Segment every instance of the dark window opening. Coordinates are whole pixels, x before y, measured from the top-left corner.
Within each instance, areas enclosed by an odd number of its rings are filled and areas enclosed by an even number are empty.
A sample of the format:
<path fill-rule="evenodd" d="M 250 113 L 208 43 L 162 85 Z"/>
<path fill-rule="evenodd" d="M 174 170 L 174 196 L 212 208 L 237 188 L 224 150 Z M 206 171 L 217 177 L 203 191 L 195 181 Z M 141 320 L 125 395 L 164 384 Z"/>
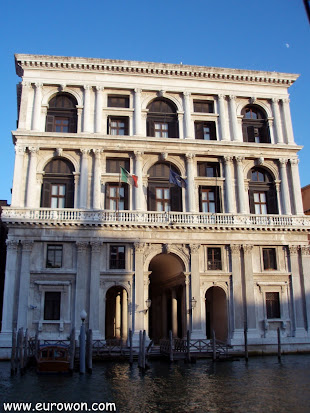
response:
<path fill-rule="evenodd" d="M 50 100 L 46 118 L 46 132 L 77 133 L 77 108 L 76 110 L 77 103 L 76 99 L 71 95 L 67 93 L 60 93 Z"/>
<path fill-rule="evenodd" d="M 254 105 L 250 105 L 243 108 L 242 112 L 243 118 L 242 122 L 243 138 L 244 142 L 266 143 L 270 143 L 270 135 L 267 116 L 262 109 Z"/>
<path fill-rule="evenodd" d="M 218 187 L 200 187 L 199 195 L 200 201 L 200 212 L 207 213 L 218 213 L 221 211 L 220 194 L 220 188 Z"/>
<path fill-rule="evenodd" d="M 267 292 L 266 295 L 266 303 L 267 319 L 271 319 L 280 318 L 280 304 L 279 293 L 277 292 Z"/>
<path fill-rule="evenodd" d="M 119 117 L 121 118 L 115 117 L 109 117 L 108 122 L 108 134 L 111 135 L 115 135 L 122 136 L 127 135 L 129 134 L 128 130 L 128 126 L 129 122 L 128 121 L 128 117 Z"/>
<path fill-rule="evenodd" d="M 128 185 L 126 184 L 122 184 L 120 185 L 116 183 L 108 183 L 106 186 L 106 209 L 111 210 L 127 210 L 128 208 Z"/>
<path fill-rule="evenodd" d="M 213 101 L 195 100 L 194 101 L 194 112 L 210 113 L 214 113 L 214 103 Z"/>
<path fill-rule="evenodd" d="M 62 245 L 47 245 L 47 252 L 46 267 L 49 268 L 61 268 L 62 266 L 63 249 Z"/>
<path fill-rule="evenodd" d="M 276 191 L 274 181 L 270 173 L 262 168 L 254 168 L 248 172 L 248 179 L 250 179 L 249 188 L 249 193 L 250 213 L 255 214 L 277 214 L 278 212 Z"/>
<path fill-rule="evenodd" d="M 220 167 L 218 163 L 212 162 L 198 162 L 197 164 L 198 172 L 198 176 L 205 177 L 219 177 L 220 175 Z"/>
<path fill-rule="evenodd" d="M 168 100 L 163 98 L 159 98 L 152 101 L 147 107 L 148 111 L 147 118 L 147 136 L 165 138 L 179 138 L 178 124 L 178 120 L 176 108 L 174 104 Z"/>
<path fill-rule="evenodd" d="M 129 108 L 129 96 L 113 95 L 108 95 L 108 107 L 125 108 Z"/>
<path fill-rule="evenodd" d="M 275 248 L 263 248 L 263 258 L 264 270 L 275 270 L 277 269 L 276 256 L 276 252 Z"/>
<path fill-rule="evenodd" d="M 216 133 L 215 122 L 206 122 L 196 121 L 195 124 L 195 139 L 208 140 L 216 140 Z"/>
<path fill-rule="evenodd" d="M 210 270 L 222 270 L 221 253 L 221 248 L 215 248 L 211 247 L 213 248 L 207 248 L 207 269 Z"/>
<path fill-rule="evenodd" d="M 130 167 L 130 164 L 129 159 L 117 158 L 107 158 L 106 161 L 106 172 L 109 173 L 120 173 L 120 167 L 122 167 L 128 171 L 129 171 Z"/>
<path fill-rule="evenodd" d="M 125 269 L 125 246 L 110 246 L 110 269 Z"/>
<path fill-rule="evenodd" d="M 60 320 L 60 310 L 61 296 L 61 292 L 45 292 L 44 309 L 44 320 Z"/>

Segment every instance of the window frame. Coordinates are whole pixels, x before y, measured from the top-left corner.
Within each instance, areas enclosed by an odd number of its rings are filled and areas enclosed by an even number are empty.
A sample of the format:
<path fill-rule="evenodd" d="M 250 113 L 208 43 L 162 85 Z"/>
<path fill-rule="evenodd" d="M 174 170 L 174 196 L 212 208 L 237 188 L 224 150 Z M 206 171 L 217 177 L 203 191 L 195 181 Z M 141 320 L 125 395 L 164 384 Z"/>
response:
<path fill-rule="evenodd" d="M 63 245 L 61 244 L 47 244 L 46 251 L 46 268 L 53 268 L 51 269 L 62 268 L 63 266 Z M 60 265 L 52 264 L 49 263 L 49 261 L 56 262 L 56 258 L 55 256 L 57 251 L 61 251 Z M 50 253 L 54 256 L 52 260 L 50 259 L 49 258 Z"/>
<path fill-rule="evenodd" d="M 196 120 L 195 122 L 194 120 L 195 138 L 196 140 L 211 141 L 217 141 L 216 125 L 217 124 L 213 121 Z M 204 129 L 205 127 L 209 128 L 209 139 L 206 139 Z"/>
<path fill-rule="evenodd" d="M 127 116 L 120 116 L 110 115 L 108 116 L 107 129 L 108 127 L 107 134 L 110 136 L 129 136 L 129 117 Z M 124 124 L 123 128 L 119 126 L 117 126 L 115 129 L 114 125 L 112 128 L 112 122 L 116 122 L 117 124 L 118 125 L 122 122 Z M 112 130 L 116 130 L 118 132 L 123 129 L 124 133 L 111 133 Z"/>
<path fill-rule="evenodd" d="M 194 113 L 214 113 L 214 102 L 213 100 L 195 99 L 193 101 L 193 109 Z M 205 108 L 208 110 L 203 110 Z"/>
<path fill-rule="evenodd" d="M 281 301 L 280 292 L 278 291 L 266 291 L 265 294 L 265 305 L 266 317 L 267 321 L 270 320 L 281 320 Z M 270 298 L 271 293 L 273 295 L 277 295 L 277 300 L 268 299 L 267 294 Z M 271 306 L 267 304 L 271 302 L 276 302 L 276 306 L 278 308 L 274 308 L 275 306 Z"/>
<path fill-rule="evenodd" d="M 126 245 L 122 244 L 110 244 L 109 247 L 109 269 L 112 270 L 125 270 L 126 268 Z M 112 259 L 112 253 L 113 255 L 112 249 L 116 249 L 115 253 L 116 257 L 115 259 Z M 120 253 L 119 249 L 123 247 L 123 251 L 124 252 Z M 123 258 L 119 258 L 119 254 L 123 254 Z M 112 260 L 114 260 L 115 264 L 112 263 Z"/>
<path fill-rule="evenodd" d="M 107 101 L 107 107 L 112 108 L 123 108 L 127 109 L 130 108 L 130 95 L 124 95 L 112 94 L 108 94 Z M 120 102 L 115 104 L 111 104 L 113 99 L 119 99 L 120 101 Z M 121 104 L 121 100 L 123 99 L 124 100 L 124 104 Z"/>
<path fill-rule="evenodd" d="M 277 271 L 278 269 L 278 259 L 277 248 L 273 247 L 262 247 L 261 250 L 262 263 L 262 267 L 263 271 Z M 273 257 L 270 257 L 270 252 L 273 251 Z M 274 262 L 274 266 L 272 266 L 272 261 Z M 265 264 L 267 260 L 267 267 Z M 265 258 L 266 255 L 266 260 Z"/>
<path fill-rule="evenodd" d="M 107 182 L 106 184 L 105 197 L 105 209 L 113 211 L 118 210 L 128 210 L 129 199 L 128 189 L 128 185 L 124 183 Z M 111 188 L 115 188 L 116 190 L 116 195 L 112 197 L 111 198 L 110 192 Z M 114 200 L 116 204 L 116 208 L 111 208 L 111 203 L 110 205 L 111 200 Z M 123 190 L 124 194 L 123 196 L 118 194 L 121 189 Z M 123 202 L 124 204 L 124 208 L 120 208 L 120 203 Z"/>
<path fill-rule="evenodd" d="M 208 246 L 207 249 L 207 271 L 222 271 L 223 269 L 222 247 L 213 246 Z M 215 253 L 219 253 L 219 259 L 215 259 Z M 211 260 L 210 258 L 209 260 L 210 256 L 211 254 Z"/>
<path fill-rule="evenodd" d="M 211 214 L 220 213 L 221 211 L 221 187 L 219 186 L 212 186 L 200 185 L 199 188 L 199 211 L 202 213 Z M 214 200 L 210 200 L 208 195 L 207 199 L 203 199 L 203 193 L 208 193 L 206 194 L 212 193 L 210 192 L 214 193 Z M 214 211 L 210 211 L 209 204 L 210 206 L 213 202 L 214 206 Z M 208 205 L 208 211 L 203 211 L 203 205 Z"/>
<path fill-rule="evenodd" d="M 61 291 L 45 291 L 44 294 L 44 302 L 43 315 L 43 319 L 45 322 L 50 321 L 60 321 L 61 319 L 61 303 L 62 295 Z M 57 301 L 57 311 L 55 311 L 55 305 L 54 305 L 56 300 L 47 300 L 47 295 L 53 295 L 59 297 Z M 47 309 L 47 302 L 49 301 L 53 303 L 52 308 L 51 310 L 50 308 L 48 313 Z M 48 318 L 46 314 L 51 312 L 53 313 L 53 317 L 49 318 Z"/>

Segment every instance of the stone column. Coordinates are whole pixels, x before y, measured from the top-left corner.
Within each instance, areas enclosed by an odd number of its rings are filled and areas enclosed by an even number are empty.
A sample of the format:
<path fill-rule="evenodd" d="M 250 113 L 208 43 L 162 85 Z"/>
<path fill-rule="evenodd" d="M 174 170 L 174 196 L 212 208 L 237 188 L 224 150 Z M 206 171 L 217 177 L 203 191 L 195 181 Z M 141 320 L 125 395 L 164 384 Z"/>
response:
<path fill-rule="evenodd" d="M 186 156 L 187 166 L 187 186 L 186 191 L 187 195 L 188 207 L 188 211 L 191 212 L 196 212 L 195 201 L 195 177 L 194 162 L 195 154 L 191 153 L 188 153 L 184 156 Z"/>
<path fill-rule="evenodd" d="M 30 258 L 33 245 L 33 240 L 22 240 L 22 250 L 20 278 L 18 305 L 17 330 L 22 327 L 25 329 L 28 328 L 28 303 L 30 284 Z"/>
<path fill-rule="evenodd" d="M 18 248 L 19 244 L 18 240 L 11 240 L 9 238 L 6 242 L 7 247 L 6 266 L 3 299 L 2 328 L 1 333 L 12 333 L 14 327 L 13 325 L 14 309 L 16 305 L 15 294 L 15 289 L 17 277 Z"/>
<path fill-rule="evenodd" d="M 87 311 L 86 306 L 87 302 L 86 301 L 87 281 L 88 275 L 88 263 L 87 256 L 88 242 L 84 241 L 76 241 L 77 253 L 76 279 L 75 294 L 75 320 L 74 320 L 76 331 L 79 331 L 81 323 L 80 314 L 83 309 Z"/>
<path fill-rule="evenodd" d="M 100 279 L 100 255 L 102 242 L 98 241 L 94 241 L 90 243 L 91 247 L 91 263 L 90 286 L 90 296 L 89 319 L 89 328 L 93 330 L 93 337 L 99 337 L 99 301 Z"/>
<path fill-rule="evenodd" d="M 141 89 L 139 88 L 137 88 L 133 91 L 135 91 L 134 106 L 134 123 L 135 127 L 134 130 L 134 134 L 137 136 L 141 136 L 143 135 L 142 130 L 142 120 L 141 101 Z"/>
<path fill-rule="evenodd" d="M 271 103 L 272 101 L 272 109 L 274 117 L 274 128 L 276 140 L 276 143 L 283 144 L 283 137 L 282 133 L 281 120 L 278 102 L 279 102 L 279 99 L 275 98 L 272 98 Z"/>
<path fill-rule="evenodd" d="M 289 104 L 290 101 L 289 98 L 284 98 L 286 99 L 282 99 L 283 108 L 284 114 L 285 123 L 284 124 L 287 142 L 289 144 L 294 144 L 294 136 L 293 132 L 291 116 Z"/>
<path fill-rule="evenodd" d="M 121 297 L 120 292 L 117 292 L 115 302 L 115 337 L 116 339 L 120 339 L 121 337 Z"/>
<path fill-rule="evenodd" d="M 192 297 L 197 301 L 196 306 L 192 311 L 192 338 L 198 339 L 199 338 L 205 338 L 202 330 L 201 315 L 201 301 L 200 282 L 199 259 L 199 252 L 200 244 L 190 244 L 191 252 L 191 289 Z"/>
<path fill-rule="evenodd" d="M 255 295 L 254 292 L 253 268 L 253 264 L 252 255 L 253 245 L 243 245 L 244 257 L 244 267 L 245 289 L 245 296 L 246 318 L 246 325 L 249 330 L 255 330 L 257 326 L 256 323 Z M 250 335 L 252 333 L 249 331 Z"/>
<path fill-rule="evenodd" d="M 34 106 L 33 113 L 32 130 L 39 131 L 40 131 L 41 121 L 41 110 L 42 96 L 42 92 L 43 84 L 41 83 L 35 83 L 35 89 Z"/>
<path fill-rule="evenodd" d="M 299 250 L 299 246 L 291 245 L 289 246 L 290 262 L 291 278 L 292 298 L 292 303 L 294 315 L 294 324 L 295 336 L 303 337 L 305 334 L 305 324 L 303 308 L 302 280 L 301 277 L 299 265 L 299 258 L 298 254 Z"/>
<path fill-rule="evenodd" d="M 162 294 L 162 303 L 161 301 L 162 307 L 162 332 L 163 338 L 167 338 L 167 294 L 165 289 Z"/>
<path fill-rule="evenodd" d="M 225 140 L 229 140 L 228 137 L 226 125 L 226 118 L 225 99 L 225 95 L 220 94 L 219 96 L 218 94 L 219 112 L 219 122 L 220 138 L 222 141 Z"/>
<path fill-rule="evenodd" d="M 301 254 L 301 260 L 303 276 L 304 287 L 305 299 L 306 311 L 306 315 L 307 323 L 306 323 L 308 334 L 309 336 L 310 330 L 310 249 L 309 245 L 302 245 L 304 246 L 300 246 Z"/>
<path fill-rule="evenodd" d="M 184 105 L 185 125 L 185 139 L 192 139 L 194 138 L 194 134 L 192 129 L 191 112 L 191 101 L 190 96 L 191 98 L 191 93 L 187 91 L 185 91 L 184 93 L 183 91 L 184 99 Z"/>
<path fill-rule="evenodd" d="M 244 321 L 244 313 L 243 290 L 242 280 L 241 259 L 240 253 L 241 251 L 241 245 L 237 244 L 232 244 L 230 247 L 231 252 L 232 266 L 232 282 L 233 304 L 233 325 L 234 323 L 233 332 L 233 339 L 238 341 L 243 340 Z"/>
<path fill-rule="evenodd" d="M 185 331 L 189 330 L 190 331 L 192 330 L 191 323 L 191 315 L 190 290 L 190 273 L 186 272 L 185 274 L 184 272 L 185 280 L 185 302 L 186 322 L 186 326 Z"/>
<path fill-rule="evenodd" d="M 18 128 L 23 130 L 30 129 L 29 125 L 27 125 L 28 110 L 28 106 L 30 103 L 30 93 L 29 93 L 32 88 L 32 87 L 31 83 L 26 81 L 22 81 L 22 89 L 20 107 L 19 111 Z"/>
<path fill-rule="evenodd" d="M 134 153 L 135 157 L 135 173 L 138 178 L 138 188 L 134 187 L 135 199 L 135 209 L 139 211 L 141 211 L 144 209 L 143 200 L 144 202 L 143 185 L 142 165 L 143 163 L 143 152 L 139 151 L 135 151 Z"/>
<path fill-rule="evenodd" d="M 288 215 L 292 214 L 291 213 L 290 199 L 288 183 L 287 172 L 286 166 L 288 161 L 287 159 L 281 158 L 280 160 L 279 158 L 280 168 L 281 185 L 282 205 L 282 210 L 283 214 Z"/>
<path fill-rule="evenodd" d="M 23 173 L 24 159 L 25 147 L 21 145 L 17 144 L 15 147 L 15 160 L 14 171 L 12 199 L 11 206 L 14 207 L 22 207 L 21 192 L 22 194 L 22 179 Z"/>
<path fill-rule="evenodd" d="M 90 121 L 90 92 L 92 88 L 90 85 L 84 85 L 84 104 L 83 123 L 83 132 L 89 133 L 91 132 Z"/>
<path fill-rule="evenodd" d="M 124 342 L 125 341 L 127 340 L 128 330 L 128 301 L 127 292 L 124 287 L 122 291 L 122 317 L 121 332 L 121 336 Z"/>
<path fill-rule="evenodd" d="M 26 207 L 31 208 L 35 207 L 37 202 L 36 195 L 36 184 L 37 180 L 36 180 L 37 158 L 37 153 L 39 149 L 34 147 L 30 147 L 29 150 L 29 157 L 30 155 L 29 162 L 28 177 L 27 184 L 26 203 Z"/>
<path fill-rule="evenodd" d="M 231 213 L 235 213 L 236 209 L 235 210 L 234 192 L 233 188 L 234 188 L 232 176 L 233 156 L 224 156 L 223 159 L 224 159 L 225 175 L 225 187 L 227 208 L 226 212 Z"/>
<path fill-rule="evenodd" d="M 172 323 L 172 334 L 174 338 L 177 338 L 178 336 L 178 313 L 177 315 L 178 306 L 176 292 L 175 288 L 174 287 L 171 291 L 171 295 L 172 299 L 171 303 L 172 309 L 171 307 Z"/>
<path fill-rule="evenodd" d="M 103 97 L 102 92 L 104 89 L 104 87 L 102 86 L 96 86 L 96 99 L 95 118 L 95 132 L 98 133 L 102 133 L 102 119 L 103 101 Z"/>
<path fill-rule="evenodd" d="M 230 98 L 229 103 L 230 101 L 230 112 L 232 125 L 233 141 L 240 141 L 242 140 L 241 137 L 238 123 L 236 105 L 236 96 L 230 95 L 229 98 Z"/>
<path fill-rule="evenodd" d="M 295 210 L 295 214 L 300 215 L 304 215 L 303 206 L 301 191 L 300 181 L 298 163 L 299 165 L 299 159 L 295 158 L 291 158 L 293 159 L 290 159 L 292 178 L 292 185 L 294 197 Z"/>
<path fill-rule="evenodd" d="M 141 330 L 143 331 L 145 327 L 144 324 L 144 311 L 145 307 L 144 290 L 144 272 L 143 268 L 144 264 L 144 243 L 138 243 L 140 242 L 134 244 L 135 250 L 135 295 L 133 304 L 134 318 L 134 341 L 138 344 L 139 336 L 139 331 Z"/>
<path fill-rule="evenodd" d="M 95 156 L 94 169 L 93 186 L 94 184 L 93 203 L 93 208 L 96 209 L 102 209 L 101 206 L 101 154 L 102 150 L 100 149 L 97 149 L 93 150 Z"/>
<path fill-rule="evenodd" d="M 80 197 L 79 208 L 84 209 L 87 207 L 88 195 L 88 155 L 90 151 L 89 149 L 82 148 L 80 150 L 82 157 L 81 156 L 80 177 Z"/>
<path fill-rule="evenodd" d="M 244 214 L 246 213 L 245 196 L 244 179 L 243 166 L 243 162 L 245 158 L 241 156 L 240 156 L 235 157 L 235 158 L 237 162 L 237 186 L 238 190 L 239 206 L 239 213 Z"/>

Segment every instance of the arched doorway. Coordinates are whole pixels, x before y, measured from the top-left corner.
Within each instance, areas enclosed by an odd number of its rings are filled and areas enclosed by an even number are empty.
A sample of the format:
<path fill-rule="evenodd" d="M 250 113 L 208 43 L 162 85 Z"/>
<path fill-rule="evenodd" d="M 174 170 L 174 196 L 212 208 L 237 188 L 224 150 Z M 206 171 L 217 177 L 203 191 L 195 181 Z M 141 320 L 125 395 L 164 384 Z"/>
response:
<path fill-rule="evenodd" d="M 122 286 L 116 286 L 109 289 L 106 294 L 106 314 L 105 325 L 106 339 L 121 339 L 125 342 L 127 340 L 128 330 L 128 298 L 127 291 Z"/>
<path fill-rule="evenodd" d="M 173 332 L 173 336 L 181 338 L 186 335 L 186 295 L 184 269 L 184 263 L 176 256 L 170 253 L 168 254 L 160 254 L 154 257 L 150 263 L 149 267 L 150 273 L 149 297 L 151 300 L 151 306 L 149 312 L 149 337 L 157 344 L 161 338 L 167 338 L 170 330 Z"/>
<path fill-rule="evenodd" d="M 205 296 L 206 312 L 206 334 L 207 338 L 212 338 L 212 332 L 214 329 L 216 339 L 223 341 L 226 341 L 228 336 L 228 328 L 227 307 L 227 303 L 226 294 L 222 288 L 216 286 L 208 289 Z"/>

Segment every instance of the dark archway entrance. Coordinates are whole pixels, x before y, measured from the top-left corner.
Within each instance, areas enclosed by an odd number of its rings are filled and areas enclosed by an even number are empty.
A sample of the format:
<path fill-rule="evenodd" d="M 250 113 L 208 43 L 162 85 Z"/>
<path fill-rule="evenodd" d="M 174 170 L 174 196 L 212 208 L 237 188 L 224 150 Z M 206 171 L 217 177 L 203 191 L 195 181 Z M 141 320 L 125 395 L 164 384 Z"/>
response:
<path fill-rule="evenodd" d="M 170 254 L 160 254 L 154 257 L 149 265 L 150 275 L 149 296 L 152 303 L 149 312 L 149 337 L 157 344 L 161 338 L 167 338 L 170 330 L 173 332 L 173 336 L 181 338 L 186 335 L 186 295 L 184 269 L 184 264 L 177 256 Z"/>
<path fill-rule="evenodd" d="M 212 338 L 212 330 L 214 330 L 216 339 L 223 341 L 227 341 L 228 331 L 227 304 L 226 295 L 223 289 L 219 287 L 212 287 L 207 290 L 205 297 L 206 309 L 206 334 L 207 338 Z"/>
<path fill-rule="evenodd" d="M 122 339 L 123 341 L 127 340 L 128 328 L 128 300 L 127 291 L 123 287 L 117 286 L 109 289 L 106 294 L 106 308 L 105 331 L 105 339 Z"/>

